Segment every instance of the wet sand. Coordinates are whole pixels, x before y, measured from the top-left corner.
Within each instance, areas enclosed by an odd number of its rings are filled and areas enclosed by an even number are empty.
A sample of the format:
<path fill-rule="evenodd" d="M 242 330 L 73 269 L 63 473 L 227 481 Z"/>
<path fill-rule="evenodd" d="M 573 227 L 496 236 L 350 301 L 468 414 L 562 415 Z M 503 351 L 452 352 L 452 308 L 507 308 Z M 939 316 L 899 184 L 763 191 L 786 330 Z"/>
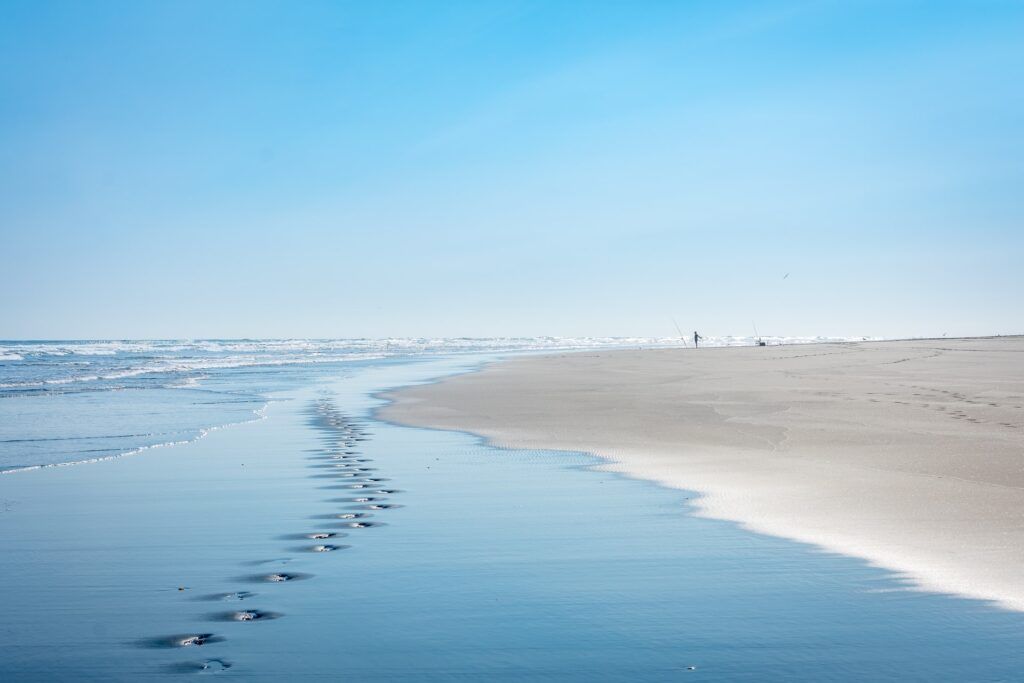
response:
<path fill-rule="evenodd" d="M 212 437 L 132 458 L 119 458 L 73 466 L 17 471 L 0 477 L 0 539 L 8 550 L 1 601 L 8 609 L 8 637 L 13 655 L 0 662 L 0 680 L 136 680 L 188 673 L 220 673 L 230 670 L 248 678 L 264 675 L 252 666 L 254 643 L 287 651 L 288 643 L 261 624 L 294 619 L 291 611 L 266 608 L 288 603 L 293 583 L 314 584 L 300 591 L 323 602 L 323 582 L 337 587 L 337 570 L 324 555 L 343 556 L 363 545 L 398 504 L 390 502 L 402 493 L 372 467 L 373 434 L 320 386 L 314 399 L 307 390 L 287 414 L 275 405 L 276 426 L 254 421 L 215 431 Z M 337 487 L 352 491 L 353 497 L 321 498 Z M 89 630 L 74 629 L 74 623 L 88 623 Z M 302 637 L 303 623 L 290 628 Z M 295 530 L 279 534 L 283 525 Z"/>
<path fill-rule="evenodd" d="M 921 588 L 990 600 L 1003 607 L 1024 611 L 1024 364 L 1024 337 L 765 347 L 593 352 L 519 358 L 489 365 L 481 371 L 395 392 L 381 416 L 404 424 L 471 431 L 501 446 L 586 451 L 608 459 L 608 469 L 682 489 L 701 491 L 699 515 L 735 521 L 757 531 L 811 543 L 902 572 Z"/>

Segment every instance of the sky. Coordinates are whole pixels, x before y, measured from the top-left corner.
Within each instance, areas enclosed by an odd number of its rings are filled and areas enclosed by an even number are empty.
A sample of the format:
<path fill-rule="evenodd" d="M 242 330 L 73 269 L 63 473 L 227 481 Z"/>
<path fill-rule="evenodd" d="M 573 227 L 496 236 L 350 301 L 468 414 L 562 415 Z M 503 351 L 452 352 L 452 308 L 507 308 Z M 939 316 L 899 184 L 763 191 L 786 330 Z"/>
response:
<path fill-rule="evenodd" d="M 427 2 L 100 1 L 87 3 L 6 0 L 0 30 L 0 339 L 462 336 L 671 336 L 678 325 L 705 335 L 761 334 L 888 337 L 1024 333 L 1024 1 L 926 1 Z"/>

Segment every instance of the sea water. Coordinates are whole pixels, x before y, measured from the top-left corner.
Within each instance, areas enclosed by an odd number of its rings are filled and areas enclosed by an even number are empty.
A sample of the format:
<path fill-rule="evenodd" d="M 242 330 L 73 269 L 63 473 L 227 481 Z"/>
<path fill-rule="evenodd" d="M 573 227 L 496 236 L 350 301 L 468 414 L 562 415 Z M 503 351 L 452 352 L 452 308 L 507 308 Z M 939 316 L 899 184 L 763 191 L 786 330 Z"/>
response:
<path fill-rule="evenodd" d="M 1019 680 L 1024 666 L 1024 617 L 975 601 L 911 590 L 901 578 L 852 559 L 691 515 L 695 495 L 604 472 L 585 454 L 491 448 L 472 435 L 395 426 L 374 419 L 380 391 L 470 369 L 490 356 L 369 359 L 306 369 L 309 375 L 266 381 L 264 419 L 217 430 L 195 442 L 82 465 L 17 472 L 0 477 L 0 545 L 3 549 L 1 680 L 142 680 L 213 674 L 247 680 L 338 679 L 365 681 L 473 680 L 671 681 Z"/>

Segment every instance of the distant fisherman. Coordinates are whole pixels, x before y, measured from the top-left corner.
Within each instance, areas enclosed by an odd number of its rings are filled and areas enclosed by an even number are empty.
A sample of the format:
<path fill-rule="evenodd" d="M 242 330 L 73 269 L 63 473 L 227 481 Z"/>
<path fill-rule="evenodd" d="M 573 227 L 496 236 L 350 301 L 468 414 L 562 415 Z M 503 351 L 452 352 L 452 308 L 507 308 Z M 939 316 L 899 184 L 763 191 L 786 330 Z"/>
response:
<path fill-rule="evenodd" d="M 695 348 L 698 348 L 698 342 L 703 339 L 695 330 L 694 333 L 694 344 Z"/>

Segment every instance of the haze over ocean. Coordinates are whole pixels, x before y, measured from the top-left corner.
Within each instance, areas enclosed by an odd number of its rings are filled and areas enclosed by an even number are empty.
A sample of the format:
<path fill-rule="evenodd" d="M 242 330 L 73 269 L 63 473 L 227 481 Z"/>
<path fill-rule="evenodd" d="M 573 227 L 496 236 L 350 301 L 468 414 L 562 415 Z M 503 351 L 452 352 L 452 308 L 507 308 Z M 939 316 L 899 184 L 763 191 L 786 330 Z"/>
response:
<path fill-rule="evenodd" d="M 671 336 L 671 318 L 709 334 L 749 334 L 752 321 L 766 334 L 887 337 L 1021 332 L 1022 220 L 1024 5 L 1016 2 L 686 2 L 613 3 L 467 2 L 376 4 L 333 2 L 29 2 L 6 2 L 0 32 L 0 247 L 0 338 L 144 338 L 470 336 Z"/>

